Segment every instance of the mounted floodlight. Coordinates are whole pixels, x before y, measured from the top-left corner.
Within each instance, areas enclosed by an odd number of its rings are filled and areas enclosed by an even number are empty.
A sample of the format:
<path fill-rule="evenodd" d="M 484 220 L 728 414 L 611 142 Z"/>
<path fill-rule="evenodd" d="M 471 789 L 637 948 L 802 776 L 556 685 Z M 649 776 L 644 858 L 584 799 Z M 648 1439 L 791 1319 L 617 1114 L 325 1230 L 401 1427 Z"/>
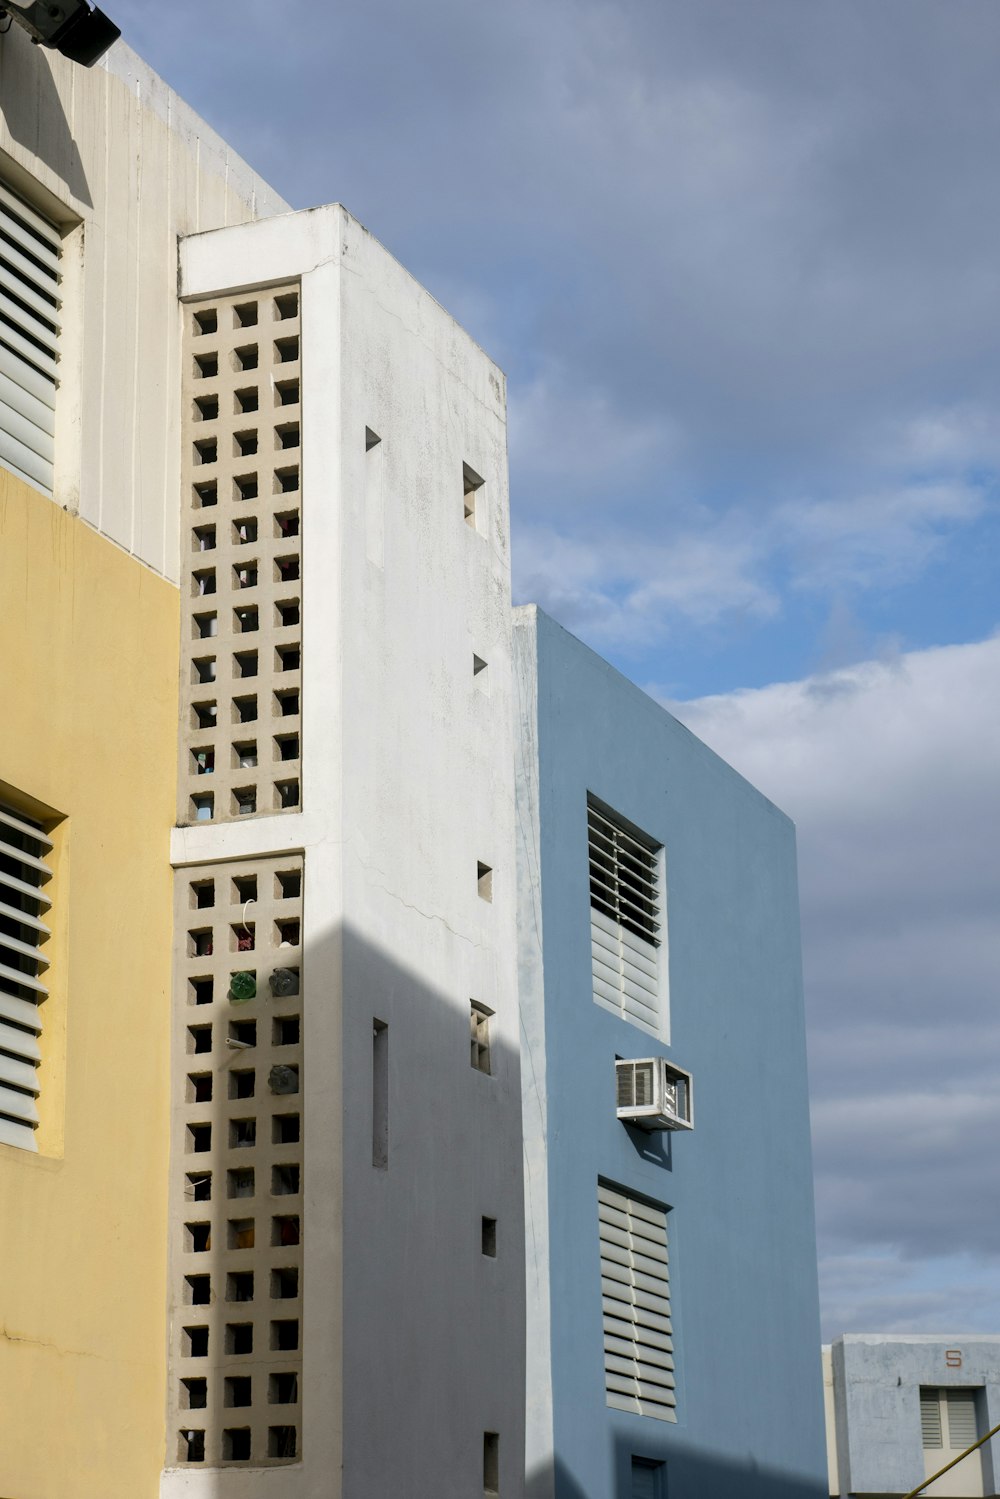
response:
<path fill-rule="evenodd" d="M 7 15 L 30 34 L 33 43 L 55 49 L 72 61 L 87 67 L 92 66 L 121 35 L 120 29 L 100 9 L 90 6 L 86 0 L 1 0 L 0 16 Z"/>

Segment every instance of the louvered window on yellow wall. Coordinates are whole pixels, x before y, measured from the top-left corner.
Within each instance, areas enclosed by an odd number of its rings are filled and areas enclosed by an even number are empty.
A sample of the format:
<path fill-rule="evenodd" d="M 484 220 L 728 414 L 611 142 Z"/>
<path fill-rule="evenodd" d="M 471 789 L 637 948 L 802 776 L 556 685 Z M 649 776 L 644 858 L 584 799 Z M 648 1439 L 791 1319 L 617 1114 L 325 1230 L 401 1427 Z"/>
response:
<path fill-rule="evenodd" d="M 45 494 L 52 494 L 54 418 L 61 313 L 59 288 L 61 239 L 58 229 L 0 182 L 0 464 Z"/>
<path fill-rule="evenodd" d="M 661 846 L 594 799 L 587 797 L 593 994 L 596 1003 L 658 1037 L 662 1034 L 663 1008 L 660 946 L 662 942 Z"/>
<path fill-rule="evenodd" d="M 38 1123 L 38 1068 L 40 1060 L 41 1006 L 48 993 L 44 978 L 48 960 L 42 950 L 50 931 L 44 919 L 51 901 L 42 888 L 52 874 L 44 859 L 53 846 L 39 826 L 8 808 L 0 806 L 0 1143 L 37 1151 L 35 1133 Z"/>
<path fill-rule="evenodd" d="M 676 1420 L 676 1405 L 667 1242 L 667 1211 L 603 1182 L 598 1187 L 598 1199 L 605 1375 L 608 1406 L 663 1420 Z"/>

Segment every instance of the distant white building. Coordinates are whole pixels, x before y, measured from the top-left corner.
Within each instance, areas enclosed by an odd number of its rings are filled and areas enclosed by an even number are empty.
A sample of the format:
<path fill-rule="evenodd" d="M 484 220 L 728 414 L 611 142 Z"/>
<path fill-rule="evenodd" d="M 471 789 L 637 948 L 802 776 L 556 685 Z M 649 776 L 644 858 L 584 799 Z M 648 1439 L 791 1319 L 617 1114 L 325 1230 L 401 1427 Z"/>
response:
<path fill-rule="evenodd" d="M 846 1334 L 823 1348 L 830 1495 L 840 1499 L 906 1494 L 1000 1422 L 1000 1337 L 963 1336 Z M 925 1490 L 929 1499 L 979 1499 L 1000 1493 L 1000 1450 L 994 1440 L 968 1456 Z"/>

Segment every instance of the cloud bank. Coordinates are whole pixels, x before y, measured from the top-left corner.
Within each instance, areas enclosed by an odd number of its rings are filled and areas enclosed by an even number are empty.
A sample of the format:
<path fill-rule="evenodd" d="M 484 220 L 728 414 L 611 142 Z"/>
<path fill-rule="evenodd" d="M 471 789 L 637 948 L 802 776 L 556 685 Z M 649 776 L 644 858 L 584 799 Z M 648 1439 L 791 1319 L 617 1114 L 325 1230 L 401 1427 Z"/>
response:
<path fill-rule="evenodd" d="M 995 1144 L 1000 1135 L 1000 861 L 996 855 L 1000 821 L 1000 637 L 978 644 L 908 653 L 796 682 L 669 706 L 700 736 L 795 818 L 798 831 L 820 1249 L 828 1336 L 847 1330 L 995 1330 L 1000 1320 L 1000 1165 Z"/>

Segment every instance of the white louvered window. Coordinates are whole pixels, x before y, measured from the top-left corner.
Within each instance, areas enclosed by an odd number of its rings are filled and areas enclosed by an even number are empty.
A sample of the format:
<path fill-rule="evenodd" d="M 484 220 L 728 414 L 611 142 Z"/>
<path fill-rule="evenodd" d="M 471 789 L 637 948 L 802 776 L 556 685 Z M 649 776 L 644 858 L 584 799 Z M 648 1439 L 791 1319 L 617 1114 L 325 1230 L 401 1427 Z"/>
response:
<path fill-rule="evenodd" d="M 661 908 L 660 846 L 591 797 L 587 797 L 593 989 L 595 1002 L 658 1038 L 662 1032 L 662 989 L 660 976 Z"/>
<path fill-rule="evenodd" d="M 951 1449 L 963 1450 L 975 1442 L 978 1436 L 974 1393 L 971 1389 L 958 1390 L 952 1389 L 947 1391 L 946 1398 L 948 1427 Z"/>
<path fill-rule="evenodd" d="M 926 1450 L 948 1449 L 952 1454 L 963 1451 L 976 1441 L 978 1433 L 975 1397 L 975 1390 L 968 1388 L 943 1388 L 923 1387 L 920 1391 L 920 1410 L 922 1443 Z"/>
<path fill-rule="evenodd" d="M 41 1004 L 49 993 L 43 980 L 48 961 L 41 949 L 50 933 L 44 918 L 51 901 L 42 888 L 52 874 L 44 859 L 53 846 L 40 827 L 4 806 L 0 808 L 0 1143 L 36 1151 L 35 1129 L 38 1123 L 38 1065 L 40 1060 Z"/>
<path fill-rule="evenodd" d="M 598 1195 L 606 1399 L 611 1407 L 663 1420 L 676 1420 L 676 1406 L 667 1247 L 667 1219 L 666 1210 L 601 1182 Z"/>
<path fill-rule="evenodd" d="M 922 1444 L 925 1449 L 940 1449 L 943 1445 L 943 1437 L 939 1391 L 935 1389 L 922 1389 L 920 1395 L 920 1409 Z"/>
<path fill-rule="evenodd" d="M 56 228 L 0 182 L 0 463 L 45 494 L 52 494 L 54 420 L 60 316 L 59 276 L 60 236 Z"/>

